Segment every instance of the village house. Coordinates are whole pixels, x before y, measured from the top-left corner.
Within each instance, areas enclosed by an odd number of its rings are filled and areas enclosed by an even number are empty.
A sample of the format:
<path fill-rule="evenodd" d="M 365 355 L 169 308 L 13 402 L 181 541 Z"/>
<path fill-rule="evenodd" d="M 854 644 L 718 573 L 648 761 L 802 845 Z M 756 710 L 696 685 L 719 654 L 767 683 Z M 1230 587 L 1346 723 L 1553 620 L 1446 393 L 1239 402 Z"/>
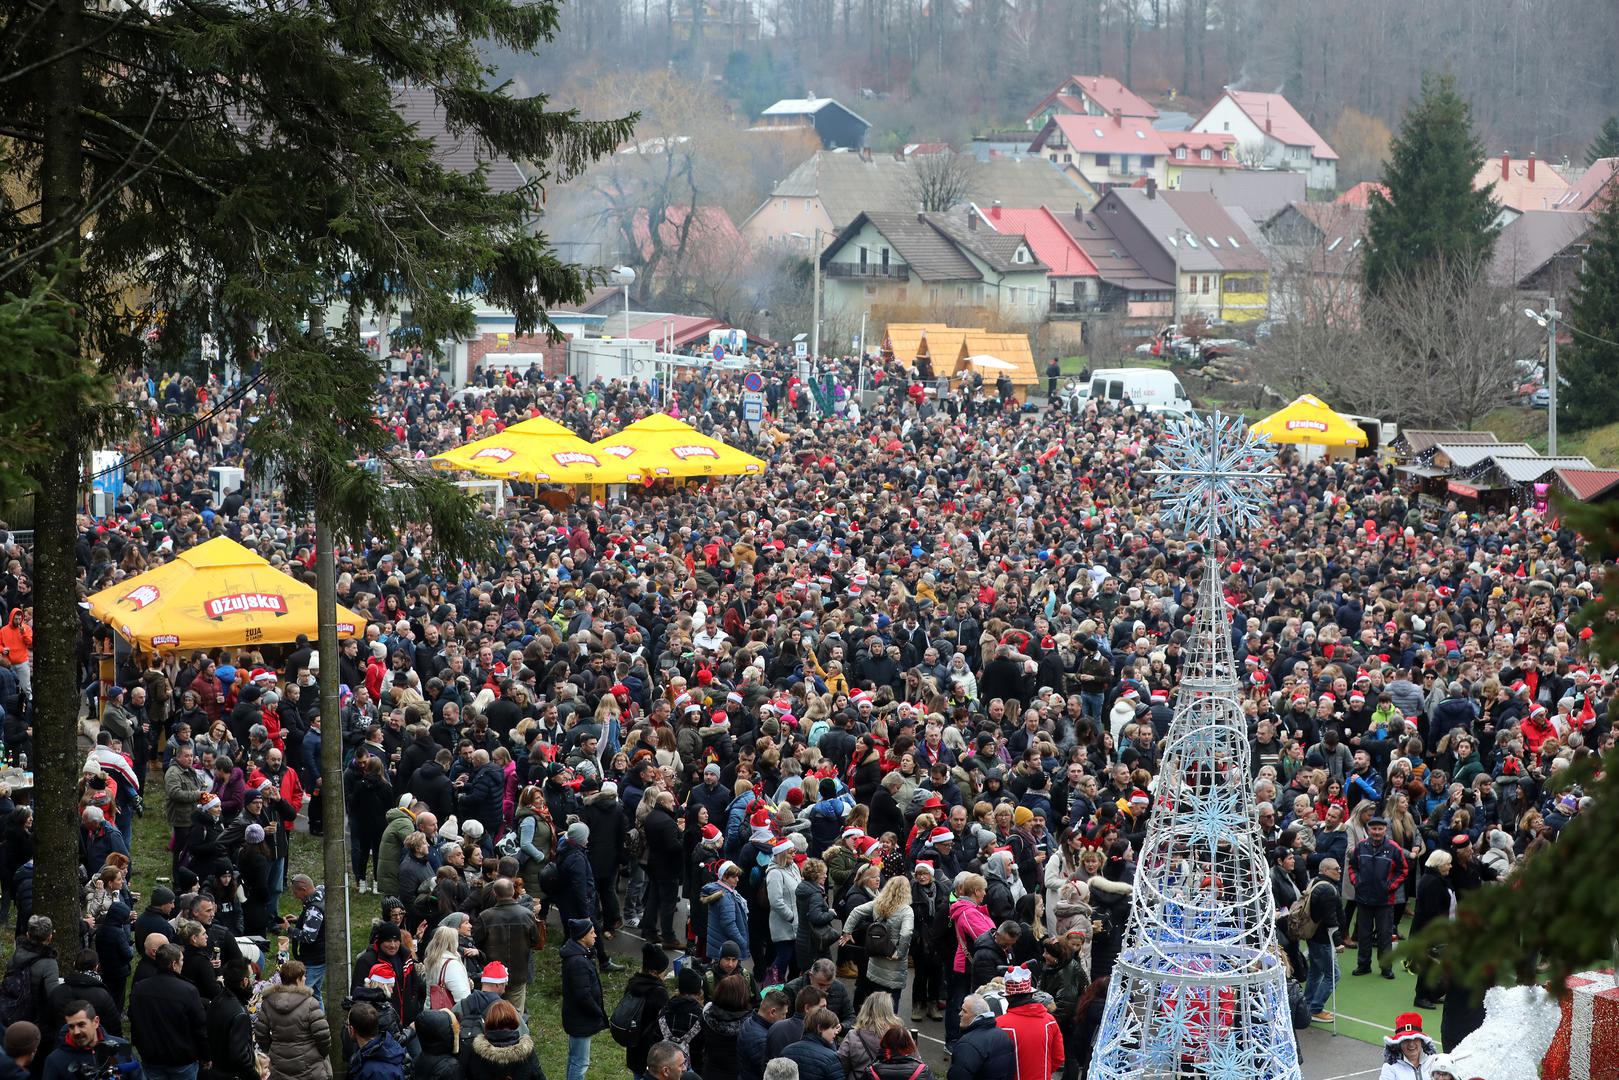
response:
<path fill-rule="evenodd" d="M 1115 189 L 1107 193 L 1094 210 L 1133 257 L 1155 280 L 1175 282 L 1180 318 L 1196 315 L 1215 322 L 1245 323 L 1263 320 L 1268 313 L 1270 263 L 1254 223 L 1240 210 L 1224 208 L 1208 193 L 1160 191 L 1150 184 L 1143 188 Z"/>
<path fill-rule="evenodd" d="M 1007 208 L 997 204 L 989 207 L 970 206 L 968 213 L 977 215 L 985 227 L 1005 236 L 1021 236 L 1028 244 L 1036 258 L 1046 266 L 1049 289 L 1048 310 L 1053 317 L 1075 315 L 1098 310 L 1100 281 L 1096 266 L 1067 229 L 1058 214 L 1045 207 L 1027 208 Z"/>
<path fill-rule="evenodd" d="M 1240 170 L 1243 166 L 1236 151 L 1236 136 L 1227 133 L 1181 131 L 1183 132 L 1164 132 L 1162 136 L 1167 151 L 1165 181 L 1167 188 L 1182 189 L 1182 176 L 1188 172 L 1222 172 Z"/>
<path fill-rule="evenodd" d="M 1034 324 L 1044 320 L 1049 303 L 1048 267 L 1036 257 L 1029 243 L 1020 235 L 1002 235 L 981 223 L 975 211 L 969 209 L 964 216 L 896 211 L 864 211 L 839 233 L 821 256 L 824 301 L 827 311 L 856 312 L 921 304 L 931 309 L 973 307 L 995 316 L 998 320 Z"/>
<path fill-rule="evenodd" d="M 1235 138 L 1239 154 L 1250 167 L 1288 170 L 1307 174 L 1309 188 L 1335 191 L 1338 154 L 1281 94 L 1234 90 L 1227 88 L 1216 101 L 1192 126 L 1192 131 L 1210 133 L 1231 133 Z"/>
<path fill-rule="evenodd" d="M 1289 204 L 1264 223 L 1262 228 L 1272 259 L 1270 314 L 1272 318 L 1296 318 L 1313 321 L 1327 317 L 1351 317 L 1360 308 L 1360 259 L 1364 249 L 1367 210 L 1345 204 L 1296 201 Z"/>
<path fill-rule="evenodd" d="M 780 100 L 764 109 L 754 130 L 811 129 L 819 137 L 824 149 L 855 148 L 864 147 L 870 123 L 836 100 L 808 95 L 804 98 Z"/>
<path fill-rule="evenodd" d="M 1538 161 L 1532 151 L 1526 159 L 1514 160 L 1509 152 L 1503 152 L 1498 159 L 1487 159 L 1476 175 L 1473 184 L 1475 190 L 1489 189 L 1493 199 L 1501 207 L 1495 223 L 1504 227 L 1519 215 L 1532 210 L 1552 210 L 1569 189 L 1569 182 L 1546 163 Z"/>
<path fill-rule="evenodd" d="M 1038 103 L 1026 119 L 1026 128 L 1037 131 L 1054 115 L 1073 114 L 1103 117 L 1118 114 L 1152 121 L 1159 117 L 1159 111 L 1113 77 L 1071 75 Z"/>
<path fill-rule="evenodd" d="M 1150 120 L 1115 112 L 1108 116 L 1100 116 L 1060 113 L 1049 118 L 1030 143 L 1030 152 L 1065 170 L 1072 170 L 1098 189 L 1131 184 L 1140 179 L 1150 179 L 1165 187 L 1167 147 L 1162 133 L 1152 127 Z"/>
<path fill-rule="evenodd" d="M 1558 210 L 1530 210 L 1518 214 L 1501 229 L 1496 238 L 1490 274 L 1492 281 L 1537 301 L 1549 296 L 1568 296 L 1574 287 L 1591 234 L 1592 215 L 1576 211 Z"/>
<path fill-rule="evenodd" d="M 757 250 L 783 250 L 809 253 L 818 229 L 823 249 L 863 211 L 916 212 L 919 201 L 914 186 L 916 167 L 911 160 L 863 152 L 820 151 L 797 166 L 739 226 L 744 237 Z M 1040 158 L 1018 160 L 999 158 L 974 163 L 967 157 L 967 200 L 989 206 L 998 200 L 1007 206 L 1092 206 L 1098 195 L 1082 178 L 1066 174 Z"/>

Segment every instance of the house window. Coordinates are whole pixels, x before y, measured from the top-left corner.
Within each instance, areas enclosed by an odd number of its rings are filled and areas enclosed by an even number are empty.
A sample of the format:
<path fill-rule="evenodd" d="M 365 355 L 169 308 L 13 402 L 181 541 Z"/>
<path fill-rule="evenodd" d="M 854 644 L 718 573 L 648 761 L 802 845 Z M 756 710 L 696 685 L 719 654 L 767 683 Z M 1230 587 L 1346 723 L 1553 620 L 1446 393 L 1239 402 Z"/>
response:
<path fill-rule="evenodd" d="M 1057 163 L 1059 159 L 1059 155 L 1054 152 L 1049 155 L 1051 162 Z"/>
<path fill-rule="evenodd" d="M 1229 149 L 1221 149 L 1220 156 L 1222 161 L 1230 161 L 1230 153 Z"/>
<path fill-rule="evenodd" d="M 1186 147 L 1183 146 L 1175 148 L 1175 156 L 1177 160 L 1185 160 L 1187 156 Z"/>
<path fill-rule="evenodd" d="M 807 213 L 812 210 L 812 200 L 806 199 L 804 202 L 804 209 Z"/>
<path fill-rule="evenodd" d="M 1229 132 L 1230 129 L 1228 121 L 1222 124 L 1222 130 Z"/>
<path fill-rule="evenodd" d="M 1203 148 L 1200 152 L 1200 159 L 1206 161 L 1210 160 L 1212 156 L 1211 150 L 1208 148 Z"/>
<path fill-rule="evenodd" d="M 940 297 L 940 291 L 937 285 L 929 288 L 929 300 L 930 304 L 938 305 Z"/>
<path fill-rule="evenodd" d="M 885 247 L 881 251 L 881 264 L 885 273 L 886 273 L 890 265 L 890 249 Z"/>
<path fill-rule="evenodd" d="M 1026 289 L 1026 305 L 1033 308 L 1037 302 L 1038 291 L 1034 288 Z"/>
<path fill-rule="evenodd" d="M 859 246 L 859 263 L 862 273 L 866 271 L 868 263 L 868 249 L 864 246 Z"/>
<path fill-rule="evenodd" d="M 1064 153 L 1062 156 L 1062 161 L 1066 164 L 1071 163 L 1072 159 L 1071 153 Z"/>
<path fill-rule="evenodd" d="M 956 291 L 956 299 L 960 301 L 965 299 L 966 295 L 965 286 L 957 286 Z"/>
<path fill-rule="evenodd" d="M 1155 155 L 1141 155 L 1140 159 L 1140 168 L 1143 172 L 1152 170 L 1155 165 Z"/>
<path fill-rule="evenodd" d="M 1109 168 L 1111 165 L 1111 154 L 1098 154 L 1094 155 L 1095 165 L 1099 168 Z"/>
<path fill-rule="evenodd" d="M 1201 286 L 1201 294 L 1207 295 L 1211 292 L 1212 275 L 1202 275 Z"/>

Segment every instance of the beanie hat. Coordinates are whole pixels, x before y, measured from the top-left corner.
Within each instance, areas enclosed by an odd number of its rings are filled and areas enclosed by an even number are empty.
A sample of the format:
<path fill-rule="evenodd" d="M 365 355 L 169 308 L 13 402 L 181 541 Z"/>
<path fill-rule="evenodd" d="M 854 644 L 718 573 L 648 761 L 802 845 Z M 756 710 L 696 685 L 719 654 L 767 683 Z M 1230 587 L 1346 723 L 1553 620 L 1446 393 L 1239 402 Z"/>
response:
<path fill-rule="evenodd" d="M 367 978 L 368 982 L 378 983 L 390 987 L 394 986 L 397 978 L 394 969 L 391 964 L 379 962 L 370 969 Z"/>
<path fill-rule="evenodd" d="M 265 839 L 265 831 L 262 825 L 257 823 L 253 823 L 248 825 L 244 831 L 244 838 L 247 843 L 252 844 L 256 844 L 263 843 Z"/>
<path fill-rule="evenodd" d="M 577 845 L 587 844 L 589 837 L 589 828 L 584 822 L 575 822 L 568 826 L 565 834 L 568 841 Z"/>
<path fill-rule="evenodd" d="M 793 787 L 788 790 L 785 797 L 786 801 L 792 806 L 797 807 L 802 805 L 805 797 L 802 789 L 798 787 Z"/>
<path fill-rule="evenodd" d="M 734 940 L 727 940 L 721 945 L 720 959 L 741 959 L 741 953 L 739 945 Z"/>
<path fill-rule="evenodd" d="M 499 961 L 494 961 L 485 965 L 481 970 L 480 981 L 484 983 L 503 985 L 509 982 L 508 972 L 504 964 Z"/>
<path fill-rule="evenodd" d="M 1015 825 L 1020 826 L 1029 824 L 1033 819 L 1034 815 L 1032 809 L 1021 805 L 1015 808 L 1013 816 Z"/>
<path fill-rule="evenodd" d="M 594 925 L 591 920 L 583 918 L 567 919 L 566 929 L 570 940 L 579 940 L 594 930 Z"/>
<path fill-rule="evenodd" d="M 160 885 L 153 890 L 151 903 L 155 907 L 159 907 L 176 902 L 177 898 L 172 889 Z"/>
<path fill-rule="evenodd" d="M 1032 976 L 1028 968 L 1019 966 L 1008 970 L 1004 978 L 1004 985 L 1005 991 L 1008 996 L 1023 994 L 1029 994 L 1033 992 Z"/>
<path fill-rule="evenodd" d="M 667 955 L 661 946 L 653 942 L 643 942 L 641 967 L 648 972 L 660 973 L 668 969 L 669 963 Z"/>

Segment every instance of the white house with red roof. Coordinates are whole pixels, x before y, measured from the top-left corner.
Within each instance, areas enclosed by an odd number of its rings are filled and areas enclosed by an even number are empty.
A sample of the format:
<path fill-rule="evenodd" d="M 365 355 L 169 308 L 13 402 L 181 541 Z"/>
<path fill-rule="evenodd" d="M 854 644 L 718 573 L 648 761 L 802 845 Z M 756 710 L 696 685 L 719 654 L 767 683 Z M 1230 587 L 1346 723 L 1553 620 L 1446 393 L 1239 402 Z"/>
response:
<path fill-rule="evenodd" d="M 1236 137 L 1228 132 L 1162 132 L 1167 151 L 1166 162 L 1166 186 L 1173 189 L 1181 188 L 1180 177 L 1183 172 L 1194 170 L 1232 171 L 1244 167 L 1237 152 Z"/>
<path fill-rule="evenodd" d="M 1191 127 L 1193 132 L 1229 133 L 1235 137 L 1239 153 L 1250 165 L 1307 173 L 1309 188 L 1335 190 L 1338 154 L 1281 94 L 1234 90 L 1226 88 L 1220 97 Z"/>
<path fill-rule="evenodd" d="M 1158 110 L 1133 92 L 1117 79 L 1107 76 L 1068 75 L 1062 83 L 1039 102 L 1026 119 L 1026 126 L 1031 130 L 1040 129 L 1053 115 L 1066 114 L 1110 116 L 1117 112 L 1122 115 L 1153 120 L 1159 116 Z"/>
<path fill-rule="evenodd" d="M 1043 206 L 1031 209 L 1003 207 L 997 204 L 989 207 L 970 205 L 967 212 L 978 216 L 988 228 L 999 234 L 1021 236 L 1038 260 L 1048 268 L 1047 277 L 1050 288 L 1050 312 L 1054 314 L 1075 314 L 1098 309 L 1099 274 L 1096 266 L 1055 213 Z"/>
<path fill-rule="evenodd" d="M 1044 158 L 1060 168 L 1074 170 L 1099 191 L 1116 186 L 1128 186 L 1142 179 L 1150 179 L 1165 187 L 1167 146 L 1164 135 L 1152 126 L 1150 119 L 1115 113 L 1108 116 L 1058 114 L 1049 118 L 1030 144 L 1030 154 Z"/>

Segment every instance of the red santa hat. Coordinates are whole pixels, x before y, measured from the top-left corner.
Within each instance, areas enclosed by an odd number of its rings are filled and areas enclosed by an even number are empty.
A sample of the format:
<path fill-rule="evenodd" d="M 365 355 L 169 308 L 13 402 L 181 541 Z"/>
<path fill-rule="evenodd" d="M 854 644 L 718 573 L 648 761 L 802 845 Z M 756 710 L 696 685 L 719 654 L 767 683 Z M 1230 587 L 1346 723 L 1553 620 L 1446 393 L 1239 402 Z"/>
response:
<path fill-rule="evenodd" d="M 1355 681 L 1357 684 L 1363 682 L 1371 683 L 1371 674 L 1364 668 L 1358 669 Z"/>
<path fill-rule="evenodd" d="M 702 842 L 707 843 L 721 839 L 722 835 L 718 827 L 711 823 L 707 823 L 702 827 L 701 834 Z"/>
<path fill-rule="evenodd" d="M 1135 788 L 1130 792 L 1129 801 L 1132 806 L 1146 806 L 1150 804 L 1150 797 L 1146 792 L 1139 788 Z"/>
<path fill-rule="evenodd" d="M 919 873 L 925 870 L 930 875 L 934 873 L 934 864 L 928 860 L 918 860 L 915 865 L 914 871 Z"/>
<path fill-rule="evenodd" d="M 1530 710 L 1529 714 L 1530 718 L 1544 717 L 1549 713 L 1544 705 L 1536 704 Z"/>
<path fill-rule="evenodd" d="M 1158 689 L 1151 692 L 1151 699 L 1154 704 L 1167 704 L 1169 700 L 1168 690 Z"/>
<path fill-rule="evenodd" d="M 367 982 L 376 983 L 389 987 L 395 986 L 396 974 L 394 968 L 388 963 L 379 962 L 370 969 L 367 976 Z"/>
<path fill-rule="evenodd" d="M 1356 706 L 1365 704 L 1365 695 L 1358 690 L 1354 690 L 1348 696 L 1349 703 Z"/>
<path fill-rule="evenodd" d="M 785 837 L 780 837 L 770 847 L 772 856 L 778 856 L 793 851 L 793 844 L 791 840 Z"/>
<path fill-rule="evenodd" d="M 496 985 L 506 985 L 509 981 L 509 974 L 504 964 L 499 961 L 493 961 L 484 965 L 479 976 L 480 982 Z"/>
<path fill-rule="evenodd" d="M 843 830 L 841 837 L 843 840 L 851 842 L 864 838 L 866 834 L 863 829 L 855 826 L 851 826 Z"/>
<path fill-rule="evenodd" d="M 1134 687 L 1126 687 L 1120 695 L 1120 699 L 1133 702 L 1139 700 L 1139 694 Z"/>
<path fill-rule="evenodd" d="M 928 836 L 928 840 L 930 844 L 950 843 L 954 841 L 955 837 L 951 830 L 946 827 L 938 826 L 931 830 Z"/>

